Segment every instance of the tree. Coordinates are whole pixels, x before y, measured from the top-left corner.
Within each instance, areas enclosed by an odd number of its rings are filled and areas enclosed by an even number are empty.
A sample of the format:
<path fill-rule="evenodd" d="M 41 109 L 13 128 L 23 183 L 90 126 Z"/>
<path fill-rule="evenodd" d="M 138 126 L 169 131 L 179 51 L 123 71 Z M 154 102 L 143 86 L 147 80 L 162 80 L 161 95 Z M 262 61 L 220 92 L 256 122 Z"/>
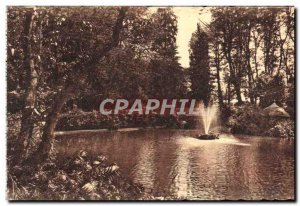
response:
<path fill-rule="evenodd" d="M 199 100 L 203 101 L 205 106 L 208 106 L 210 99 L 211 88 L 210 79 L 211 78 L 209 64 L 209 52 L 208 37 L 206 33 L 200 28 L 200 23 L 197 26 L 197 31 L 193 35 L 190 44 L 190 65 L 189 72 L 191 83 L 191 96 Z"/>
<path fill-rule="evenodd" d="M 41 23 L 39 20 L 39 11 L 34 8 L 28 8 L 24 10 L 18 8 L 15 10 L 9 8 L 9 17 L 20 17 L 18 18 L 9 18 L 9 25 L 14 19 L 17 24 L 23 24 L 22 29 L 21 36 L 16 35 L 14 40 L 11 33 L 8 33 L 8 50 L 11 52 L 8 58 L 8 67 L 10 72 L 16 66 L 23 69 L 20 73 L 18 70 L 11 73 L 18 76 L 10 76 L 10 80 L 15 81 L 17 87 L 11 88 L 12 92 L 7 94 L 14 94 L 20 100 L 16 102 L 21 104 L 21 111 L 22 115 L 20 132 L 16 142 L 15 153 L 16 151 L 15 159 L 16 161 L 20 159 L 21 155 L 28 156 L 28 151 L 29 143 L 31 139 L 34 127 L 36 112 L 35 108 L 36 106 L 38 79 L 39 78 L 38 74 L 40 71 L 40 36 L 39 37 Z M 20 90 L 24 90 L 23 94 L 20 94 Z"/>
<path fill-rule="evenodd" d="M 257 90 L 259 91 L 261 97 L 260 100 L 260 106 L 264 108 L 270 105 L 274 102 L 275 102 L 282 107 L 285 102 L 287 97 L 286 98 L 285 91 L 285 84 L 283 80 L 283 76 L 279 75 L 277 75 L 273 77 L 270 75 L 264 74 L 266 75 L 261 75 L 261 76 L 258 80 L 257 86 Z"/>
<path fill-rule="evenodd" d="M 17 18 L 19 22 L 24 22 L 24 32 L 26 32 L 23 49 L 15 49 L 24 55 L 22 66 L 26 69 L 28 81 L 24 81 L 24 100 L 25 104 L 22 112 L 27 121 L 22 121 L 21 138 L 20 144 L 26 145 L 32 129 L 36 124 L 33 120 L 41 122 L 43 126 L 40 131 L 42 137 L 38 148 L 28 159 L 28 161 L 41 162 L 47 159 L 51 153 L 54 139 L 54 130 L 60 113 L 66 102 L 77 93 L 80 93 L 87 77 L 93 73 L 97 67 L 98 62 L 114 48 L 118 46 L 127 8 L 105 8 L 99 7 L 93 10 L 90 8 L 56 7 L 50 8 L 36 7 L 36 14 L 30 7 L 26 13 L 19 12 L 16 16 L 12 16 L 16 11 L 13 9 L 9 10 L 8 16 Z M 36 73 L 37 66 L 36 62 L 41 59 L 41 69 Z M 13 41 L 14 45 L 8 44 L 10 50 L 20 45 Z M 36 47 L 40 36 L 43 36 L 43 42 Z M 37 111 L 41 117 L 36 117 L 32 111 Z M 20 157 L 26 157 L 26 154 L 21 152 Z M 103 18 L 110 18 L 111 20 L 107 19 L 103 22 Z M 38 48 L 41 50 L 33 50 Z M 22 151 L 24 147 L 20 147 Z"/>
<path fill-rule="evenodd" d="M 79 65 L 75 65 L 74 71 L 72 75 L 70 75 L 64 87 L 61 92 L 57 95 L 50 111 L 47 116 L 44 129 L 43 130 L 42 140 L 37 150 L 36 155 L 39 155 L 38 161 L 47 159 L 51 153 L 52 147 L 53 147 L 55 127 L 58 119 L 58 116 L 64 105 L 74 93 L 78 87 L 78 84 L 83 83 L 83 81 L 78 81 L 78 79 L 88 72 L 92 72 L 95 66 L 101 58 L 102 58 L 115 47 L 119 44 L 119 40 L 121 31 L 122 31 L 123 23 L 127 9 L 128 8 L 122 7 L 120 10 L 116 20 L 116 22 L 113 28 L 111 38 L 106 42 L 99 48 L 84 62 L 84 66 L 80 64 L 80 69 Z M 82 73 L 84 68 L 84 74 Z M 32 158 L 36 157 L 34 155 Z"/>
<path fill-rule="evenodd" d="M 233 89 L 239 104 L 243 103 L 242 95 L 247 102 L 248 98 L 252 104 L 256 104 L 259 96 L 258 85 L 260 76 L 264 73 L 273 77 L 283 75 L 288 83 L 289 77 L 293 78 L 293 69 L 294 65 L 293 56 L 293 38 L 294 34 L 292 27 L 293 23 L 293 8 L 288 7 L 266 8 L 211 8 L 212 17 L 212 21 L 209 26 L 212 33 L 212 38 L 215 38 L 220 42 L 221 48 L 227 67 L 224 67 L 224 73 L 226 77 L 228 101 L 230 103 L 231 91 Z"/>
<path fill-rule="evenodd" d="M 216 68 L 216 72 L 215 77 L 217 80 L 217 91 L 218 101 L 220 108 L 223 108 L 224 106 L 224 100 L 223 93 L 221 85 L 221 76 L 222 66 L 223 54 L 221 48 L 219 33 L 215 31 L 210 34 L 214 36 L 210 39 L 211 45 L 212 54 L 213 56 L 209 58 L 212 58 L 212 67 L 214 67 Z M 213 28 L 211 28 L 212 30 L 213 31 Z"/>
<path fill-rule="evenodd" d="M 178 62 L 177 49 L 176 43 L 177 27 L 177 20 L 175 15 L 171 8 L 159 8 L 151 17 L 152 36 L 151 47 L 153 54 L 149 63 L 149 67 L 148 68 L 150 77 L 148 94 L 153 97 L 160 98 L 172 98 L 181 97 L 185 96 L 186 90 L 186 81 L 183 73 L 183 69 Z"/>

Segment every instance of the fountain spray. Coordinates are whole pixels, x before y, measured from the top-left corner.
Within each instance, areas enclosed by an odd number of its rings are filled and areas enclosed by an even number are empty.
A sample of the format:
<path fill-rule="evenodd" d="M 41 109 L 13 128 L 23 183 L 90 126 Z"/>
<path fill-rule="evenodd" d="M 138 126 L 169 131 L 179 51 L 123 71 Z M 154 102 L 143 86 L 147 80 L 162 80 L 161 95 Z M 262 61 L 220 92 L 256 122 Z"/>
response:
<path fill-rule="evenodd" d="M 204 106 L 204 104 L 200 104 L 199 109 L 200 114 L 204 128 L 205 135 L 206 134 L 208 134 L 211 128 L 213 122 L 217 121 L 218 107 L 217 105 L 211 105 L 207 107 Z"/>

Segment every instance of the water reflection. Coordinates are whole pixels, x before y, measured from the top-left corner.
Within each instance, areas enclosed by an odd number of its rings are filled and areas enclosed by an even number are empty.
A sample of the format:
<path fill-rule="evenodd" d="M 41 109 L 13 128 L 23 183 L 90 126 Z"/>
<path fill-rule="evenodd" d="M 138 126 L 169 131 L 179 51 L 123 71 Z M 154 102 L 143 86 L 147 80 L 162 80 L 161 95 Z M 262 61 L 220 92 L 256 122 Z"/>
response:
<path fill-rule="evenodd" d="M 154 187 L 155 169 L 156 171 L 154 159 L 155 155 L 154 153 L 155 151 L 154 144 L 152 141 L 148 141 L 146 142 L 140 146 L 139 150 L 139 154 L 137 159 L 137 163 L 133 168 L 131 172 L 131 173 L 135 179 L 133 180 L 136 180 L 143 179 L 147 184 L 144 186 L 148 188 L 152 188 Z"/>
<path fill-rule="evenodd" d="M 221 135 L 219 140 L 198 140 L 192 137 L 198 131 L 165 130 L 153 130 L 118 132 L 107 132 L 63 135 L 58 137 L 56 147 L 61 155 L 68 156 L 81 149 L 86 150 L 90 153 L 95 155 L 102 153 L 106 155 L 113 161 L 120 165 L 124 173 L 143 185 L 157 196 L 168 196 L 207 200 L 228 199 L 293 199 L 294 195 L 294 143 L 290 141 L 284 141 L 274 138 L 248 137 L 225 135 Z"/>
<path fill-rule="evenodd" d="M 172 178 L 172 183 L 170 188 L 170 192 L 171 194 L 175 194 L 175 196 L 185 198 L 191 195 L 191 189 L 190 182 L 191 176 L 190 159 L 190 151 L 189 151 L 185 149 L 180 150 L 182 151 L 178 151 L 180 155 L 176 155 L 175 161 L 171 173 L 170 171 L 170 176 L 174 178 Z"/>

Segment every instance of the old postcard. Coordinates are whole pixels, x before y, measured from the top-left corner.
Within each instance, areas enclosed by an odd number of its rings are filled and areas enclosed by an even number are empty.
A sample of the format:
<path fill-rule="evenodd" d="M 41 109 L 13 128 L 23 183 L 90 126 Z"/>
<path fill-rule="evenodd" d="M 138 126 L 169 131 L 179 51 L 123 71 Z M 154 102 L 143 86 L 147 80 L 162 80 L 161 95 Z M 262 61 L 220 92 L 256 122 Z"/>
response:
<path fill-rule="evenodd" d="M 7 199 L 12 201 L 27 200 L 58 200 L 179 201 L 268 200 L 295 201 L 295 15 L 295 7 L 189 7 L 47 6 L 7 6 Z"/>

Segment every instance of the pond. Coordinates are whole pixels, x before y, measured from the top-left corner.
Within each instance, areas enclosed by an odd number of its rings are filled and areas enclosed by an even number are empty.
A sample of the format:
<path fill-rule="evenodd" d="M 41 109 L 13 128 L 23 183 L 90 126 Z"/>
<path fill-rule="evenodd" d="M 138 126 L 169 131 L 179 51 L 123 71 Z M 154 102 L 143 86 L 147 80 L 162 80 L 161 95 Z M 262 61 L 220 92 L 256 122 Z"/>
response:
<path fill-rule="evenodd" d="M 198 131 L 191 130 L 146 129 L 144 130 L 132 130 L 112 132 L 107 131 L 76 133 L 72 132 L 57 136 L 56 148 L 61 156 L 69 156 L 80 150 L 84 150 L 95 156 L 101 154 L 107 155 L 110 160 L 115 162 L 120 166 L 123 173 L 142 185 L 156 196 L 170 196 L 191 199 L 210 200 L 265 199 L 271 200 L 276 199 L 294 199 L 294 141 L 276 138 L 244 136 L 235 136 L 227 134 L 221 134 L 219 140 L 198 140 L 192 137 Z"/>

